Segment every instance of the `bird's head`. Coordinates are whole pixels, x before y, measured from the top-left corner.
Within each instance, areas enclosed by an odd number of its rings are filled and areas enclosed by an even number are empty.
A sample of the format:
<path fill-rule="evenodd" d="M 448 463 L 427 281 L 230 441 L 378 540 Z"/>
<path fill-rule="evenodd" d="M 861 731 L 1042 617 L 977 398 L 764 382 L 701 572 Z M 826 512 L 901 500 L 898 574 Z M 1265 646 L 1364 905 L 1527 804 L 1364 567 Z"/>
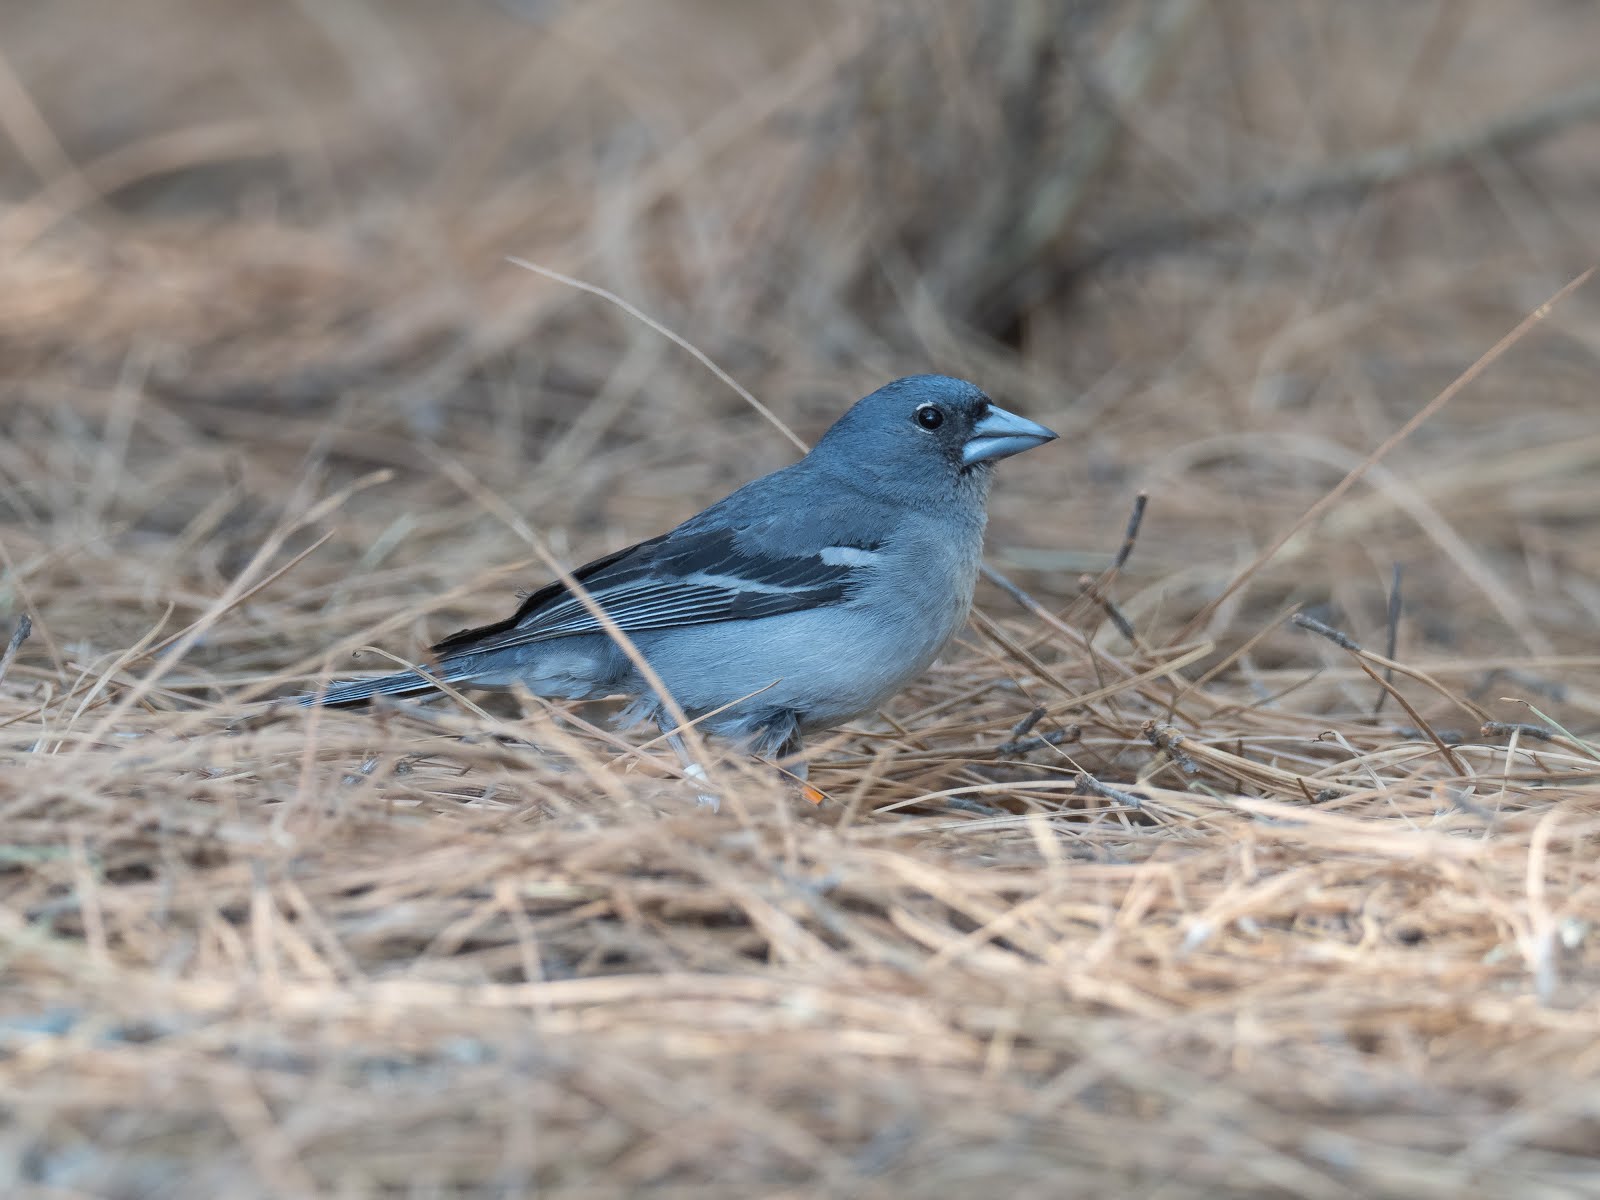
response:
<path fill-rule="evenodd" d="M 1048 428 L 998 407 L 975 384 L 938 374 L 899 378 L 860 400 L 829 429 L 812 452 L 833 467 L 905 486 L 974 482 L 984 484 L 992 463 L 1055 439 L 1057 435 Z"/>

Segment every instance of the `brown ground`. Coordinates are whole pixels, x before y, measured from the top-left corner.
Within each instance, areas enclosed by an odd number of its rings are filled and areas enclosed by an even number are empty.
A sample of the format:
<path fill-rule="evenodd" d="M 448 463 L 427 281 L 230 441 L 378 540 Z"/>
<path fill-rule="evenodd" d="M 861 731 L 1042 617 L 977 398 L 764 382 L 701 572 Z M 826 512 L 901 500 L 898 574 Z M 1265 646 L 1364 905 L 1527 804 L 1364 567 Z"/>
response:
<path fill-rule="evenodd" d="M 906 3 L 147 0 L 135 7 L 63 0 L 0 9 L 0 628 L 34 627 L 0 678 L 0 1187 L 4 1197 L 511 1196 L 1600 1197 L 1600 283 L 1576 288 L 1482 369 L 1467 369 L 1600 256 L 1600 9 L 1568 0 Z M 987 589 L 968 639 L 887 713 L 824 744 L 813 777 L 832 799 L 815 812 L 734 762 L 720 816 L 695 811 L 667 756 L 528 701 L 377 714 L 267 711 L 254 701 L 421 648 L 546 578 L 540 544 L 568 563 L 654 533 L 793 454 L 775 429 L 685 351 L 608 302 L 506 264 L 511 254 L 613 290 L 694 344 L 808 438 L 883 379 L 928 368 L 967 375 L 1065 437 L 1002 468 L 989 559 L 1037 603 Z M 1403 565 L 1392 688 L 1380 712 L 1391 582 Z M 1140 490 L 1150 507 L 1130 561 L 1105 573 Z M 1291 609 L 1345 631 L 1365 655 L 1291 624 Z M 1425 409 L 1427 418 L 1342 492 L 1340 482 Z"/>

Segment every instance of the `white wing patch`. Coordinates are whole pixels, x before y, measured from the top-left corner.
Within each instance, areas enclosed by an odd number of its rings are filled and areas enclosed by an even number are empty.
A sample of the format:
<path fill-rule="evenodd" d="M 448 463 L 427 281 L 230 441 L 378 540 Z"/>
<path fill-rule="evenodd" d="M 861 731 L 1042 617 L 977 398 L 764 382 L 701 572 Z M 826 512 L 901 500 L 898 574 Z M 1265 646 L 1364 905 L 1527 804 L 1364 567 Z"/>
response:
<path fill-rule="evenodd" d="M 739 545 L 737 529 L 719 528 L 660 537 L 584 566 L 573 574 L 593 602 L 603 607 L 615 625 L 628 632 L 737 620 L 750 620 L 847 601 L 861 581 L 859 569 L 879 559 L 876 546 L 830 546 L 813 555 L 781 555 Z M 553 583 L 528 596 L 513 617 L 451 636 L 434 647 L 440 661 L 598 631 L 604 628 L 561 583 Z"/>
<path fill-rule="evenodd" d="M 777 584 L 739 576 L 715 574 L 701 571 L 683 577 L 682 585 L 694 588 L 708 588 L 730 593 L 791 594 L 807 590 L 805 585 L 793 586 L 786 584 Z"/>
<path fill-rule="evenodd" d="M 855 546 L 828 546 L 821 549 L 819 557 L 823 563 L 832 566 L 844 566 L 851 567 L 868 566 L 876 563 L 881 557 L 880 552 Z"/>

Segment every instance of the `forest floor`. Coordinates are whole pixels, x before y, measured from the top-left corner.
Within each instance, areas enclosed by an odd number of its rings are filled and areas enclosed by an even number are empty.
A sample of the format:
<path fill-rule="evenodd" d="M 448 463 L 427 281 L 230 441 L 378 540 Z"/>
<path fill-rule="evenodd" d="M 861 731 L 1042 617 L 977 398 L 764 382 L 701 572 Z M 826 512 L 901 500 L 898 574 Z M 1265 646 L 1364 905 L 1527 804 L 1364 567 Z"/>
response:
<path fill-rule="evenodd" d="M 119 17 L 75 0 L 0 16 L 0 646 L 0 859 L 0 1192 L 9 1197 L 507 1196 L 1600 1197 L 1600 287 L 1583 276 L 1600 258 L 1600 11 L 1585 5 L 1019 1 L 1016 5 L 519 3 L 287 5 L 161 0 Z M 795 453 L 771 422 L 679 342 L 690 344 L 806 439 L 887 378 L 929 369 L 964 375 L 1063 438 L 999 468 L 978 611 L 959 645 L 884 712 L 816 742 L 814 808 L 746 762 L 716 763 L 722 811 L 698 809 L 669 752 L 582 709 L 511 694 L 346 713 L 271 704 L 324 680 L 416 658 L 449 631 L 501 616 L 548 572 L 657 533 Z M 515 255 L 637 306 L 522 268 Z"/>

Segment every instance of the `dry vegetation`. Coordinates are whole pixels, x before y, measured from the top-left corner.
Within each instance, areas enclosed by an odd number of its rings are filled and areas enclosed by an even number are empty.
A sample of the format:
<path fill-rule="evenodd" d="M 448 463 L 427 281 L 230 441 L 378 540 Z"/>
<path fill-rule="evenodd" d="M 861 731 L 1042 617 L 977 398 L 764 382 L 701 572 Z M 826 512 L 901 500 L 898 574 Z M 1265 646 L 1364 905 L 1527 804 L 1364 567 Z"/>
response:
<path fill-rule="evenodd" d="M 1015 4 L 265 3 L 158 0 L 121 10 L 66 0 L 0 14 L 0 435 L 0 629 L 33 628 L 0 665 L 0 1189 L 13 1197 L 502 1196 L 1600 1196 L 1600 284 L 1575 288 L 1457 388 L 1451 382 L 1600 255 L 1600 11 L 1584 3 L 1021 0 Z M 699 347 L 806 437 L 885 377 L 930 368 L 968 375 L 1066 437 L 1002 468 L 989 554 L 1013 588 L 988 587 L 964 644 L 887 712 L 823 745 L 812 777 L 832 798 L 815 812 L 741 763 L 726 763 L 723 813 L 697 812 L 668 755 L 527 698 L 366 713 L 280 711 L 258 703 L 504 613 L 517 588 L 546 579 L 540 546 L 571 562 L 659 530 L 793 453 L 782 435 L 684 351 L 608 302 L 506 265 L 513 253 L 614 290 Z M 1150 505 L 1131 558 L 1109 570 L 1138 492 Z M 1347 477 L 1425 409 L 1427 417 L 1355 480 Z"/>

